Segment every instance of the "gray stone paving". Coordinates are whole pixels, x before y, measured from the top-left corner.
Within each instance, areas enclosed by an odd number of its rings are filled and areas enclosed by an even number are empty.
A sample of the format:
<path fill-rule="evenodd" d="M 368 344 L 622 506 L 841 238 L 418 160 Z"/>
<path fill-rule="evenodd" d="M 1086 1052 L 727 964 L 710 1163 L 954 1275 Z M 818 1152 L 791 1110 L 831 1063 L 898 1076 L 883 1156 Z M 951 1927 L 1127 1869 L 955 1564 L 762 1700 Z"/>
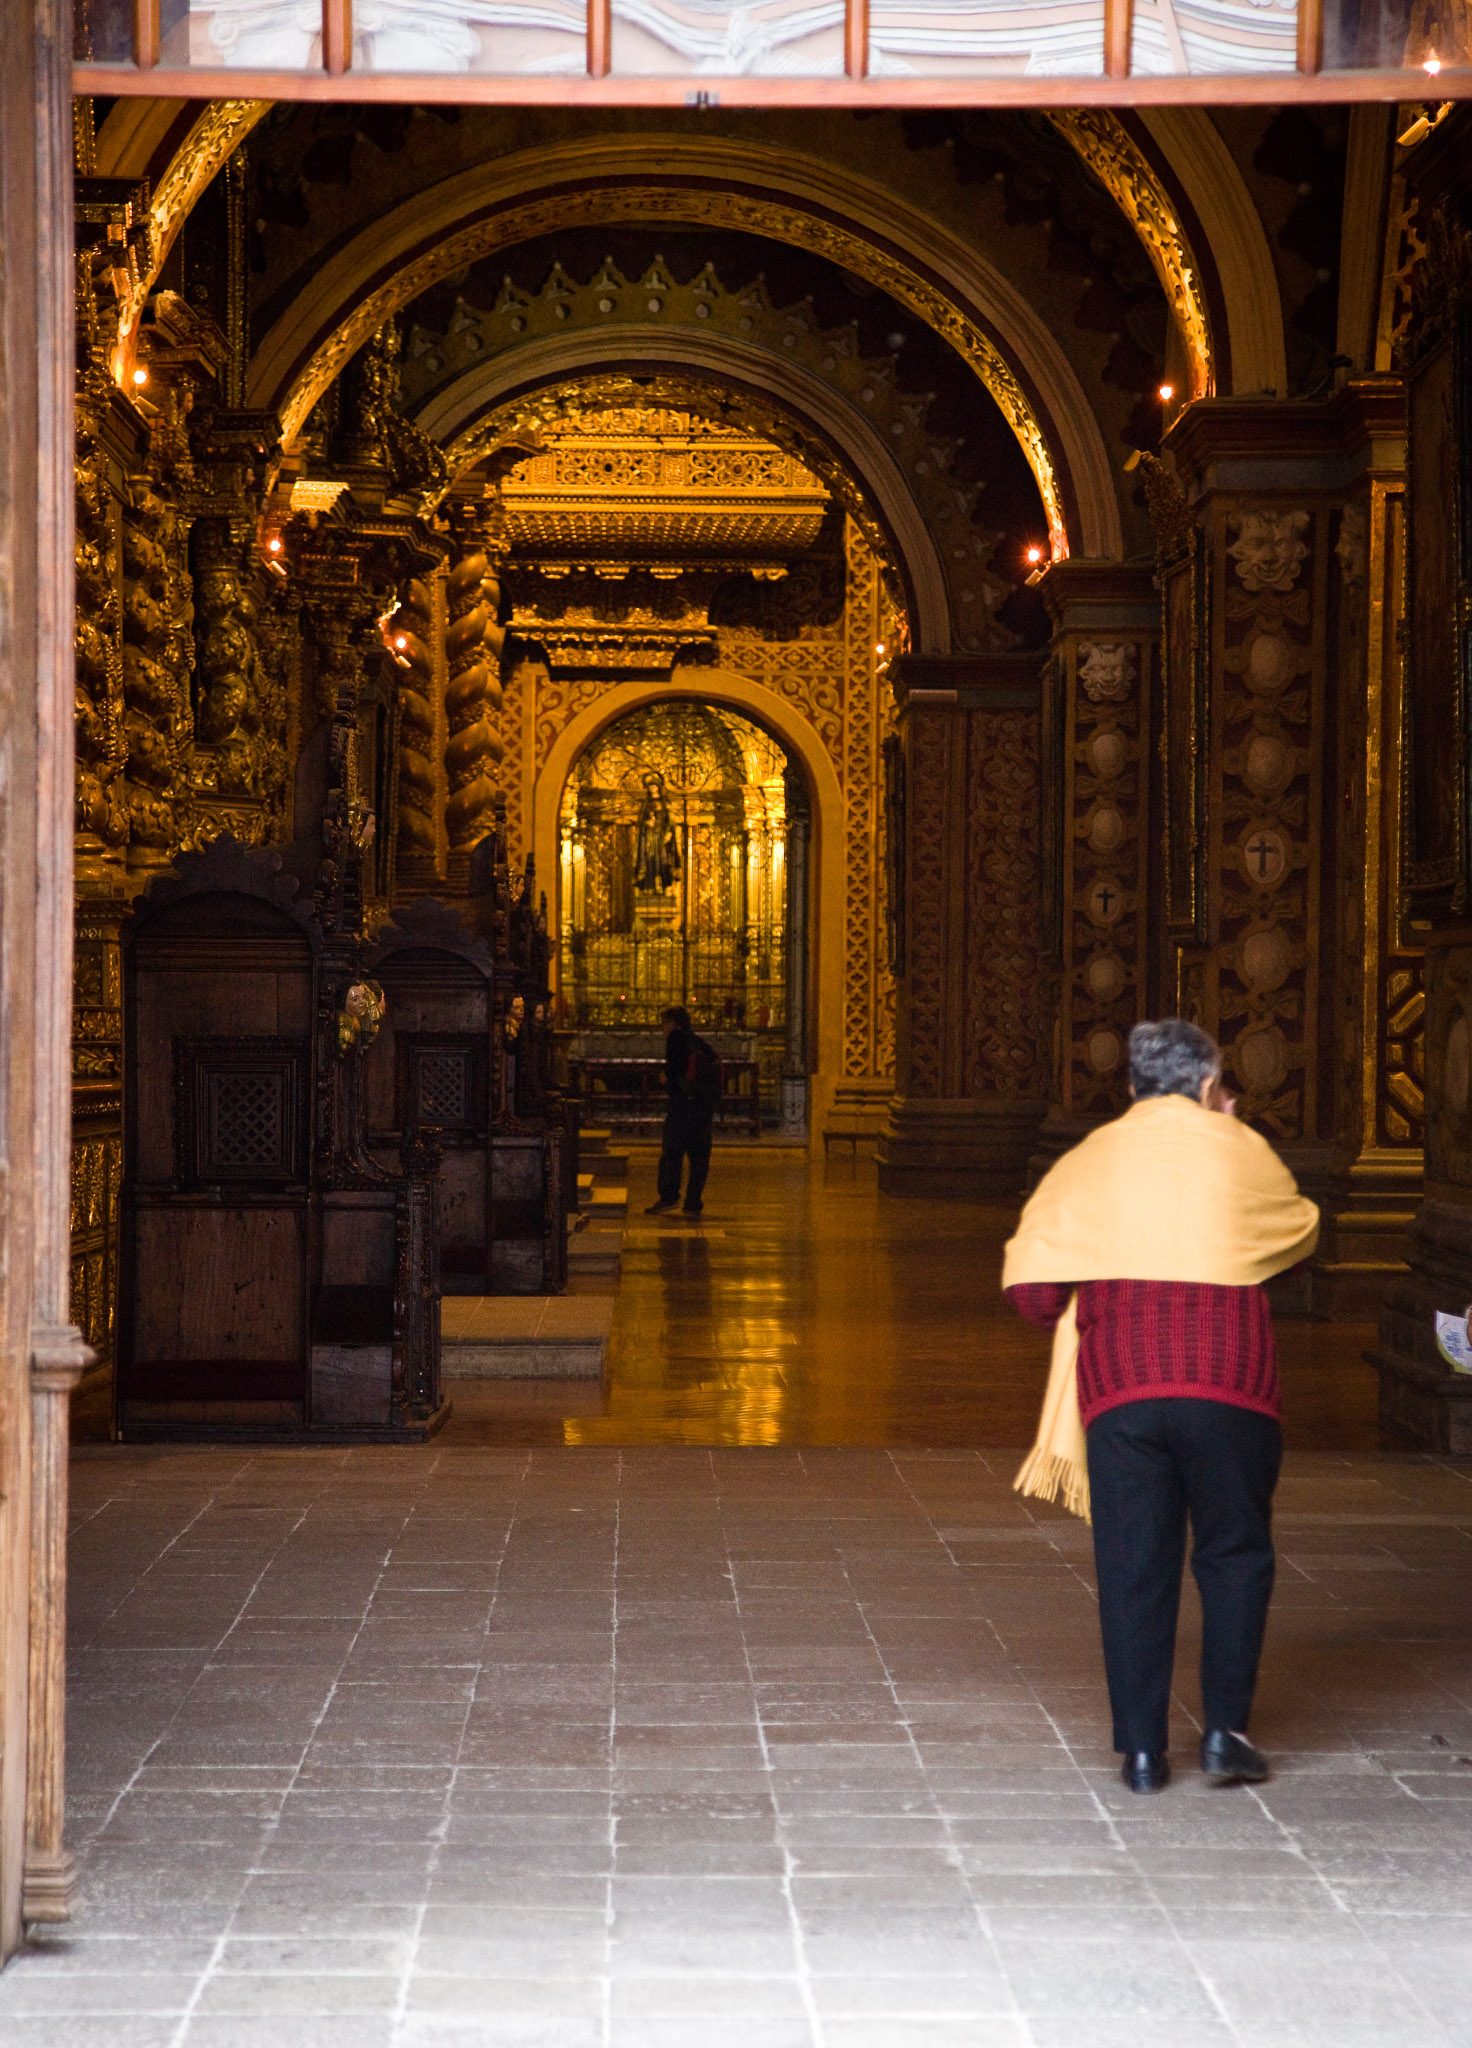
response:
<path fill-rule="evenodd" d="M 1472 2041 L 1472 1469 L 1416 1458 L 1291 1458 L 1280 1497 L 1281 1581 L 1255 1730 L 1278 1769 L 1261 1791 L 1208 1792 L 1194 1772 L 1194 1595 L 1188 1592 L 1175 1721 L 1178 1781 L 1158 1800 L 1132 1799 L 1114 1777 L 1095 1634 L 1087 1531 L 1008 1492 L 1015 1454 L 689 1449 L 504 1451 L 430 1448 L 350 1451 L 94 1450 L 74 1466 L 72 1840 L 84 1858 L 81 1911 L 0 1976 L 0 2038 L 8 2048 L 469 2048 L 953 2048 L 1440 2048 Z"/>

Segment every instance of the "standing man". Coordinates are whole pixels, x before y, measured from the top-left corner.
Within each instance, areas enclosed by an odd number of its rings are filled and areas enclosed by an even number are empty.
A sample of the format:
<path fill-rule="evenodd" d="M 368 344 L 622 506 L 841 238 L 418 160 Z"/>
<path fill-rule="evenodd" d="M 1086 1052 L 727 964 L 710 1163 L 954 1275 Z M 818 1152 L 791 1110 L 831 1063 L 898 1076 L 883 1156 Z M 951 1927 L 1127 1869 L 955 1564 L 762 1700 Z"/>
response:
<path fill-rule="evenodd" d="M 666 1042 L 666 1081 L 668 1101 L 658 1173 L 658 1198 L 645 1212 L 656 1215 L 679 1207 L 682 1170 L 687 1156 L 690 1164 L 683 1208 L 685 1215 L 701 1214 L 713 1142 L 713 1123 L 722 1093 L 722 1064 L 712 1045 L 694 1033 L 688 1009 L 674 1005 L 663 1012 L 662 1019 Z"/>
<path fill-rule="evenodd" d="M 1006 1252 L 1003 1283 L 1008 1299 L 1028 1320 L 1055 1330 L 1053 1364 L 1040 1439 L 1016 1484 L 1092 1515 L 1103 1650 L 1122 1778 L 1136 1792 L 1159 1792 L 1168 1781 L 1168 1713 L 1187 1524 L 1203 1613 L 1201 1767 L 1212 1785 L 1262 1781 L 1269 1766 L 1245 1735 L 1274 1577 L 1271 1506 L 1281 1458 L 1278 1363 L 1264 1281 L 1310 1254 L 1318 1238 L 1318 1212 L 1265 1140 L 1237 1120 L 1221 1083 L 1221 1053 L 1209 1034 L 1182 1019 L 1136 1025 L 1128 1049 L 1133 1106 L 1057 1162 L 1032 1196 Z"/>

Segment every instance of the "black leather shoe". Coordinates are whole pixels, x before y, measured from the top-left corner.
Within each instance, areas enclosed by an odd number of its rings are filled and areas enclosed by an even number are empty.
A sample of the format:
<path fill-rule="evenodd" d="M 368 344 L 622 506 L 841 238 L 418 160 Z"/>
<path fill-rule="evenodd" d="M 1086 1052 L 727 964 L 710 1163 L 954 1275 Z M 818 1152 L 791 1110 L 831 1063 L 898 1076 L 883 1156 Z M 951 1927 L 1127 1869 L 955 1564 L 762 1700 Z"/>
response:
<path fill-rule="evenodd" d="M 1244 1738 L 1228 1731 L 1210 1731 L 1202 1740 L 1200 1748 L 1201 1767 L 1210 1784 L 1219 1786 L 1240 1783 L 1260 1783 L 1268 1778 L 1270 1769 L 1267 1759 Z"/>
<path fill-rule="evenodd" d="M 1170 1768 L 1167 1755 L 1163 1752 L 1142 1751 L 1127 1754 L 1121 1767 L 1121 1779 L 1131 1791 L 1138 1793 L 1159 1793 L 1169 1783 Z"/>
<path fill-rule="evenodd" d="M 665 1213 L 672 1211 L 678 1206 L 675 1202 L 669 1202 L 658 1200 L 647 1207 L 644 1213 L 648 1215 L 653 1215 Z"/>
<path fill-rule="evenodd" d="M 689 1215 L 699 1215 L 703 1213 L 703 1204 L 699 1203 L 684 1203 L 682 1213 Z"/>

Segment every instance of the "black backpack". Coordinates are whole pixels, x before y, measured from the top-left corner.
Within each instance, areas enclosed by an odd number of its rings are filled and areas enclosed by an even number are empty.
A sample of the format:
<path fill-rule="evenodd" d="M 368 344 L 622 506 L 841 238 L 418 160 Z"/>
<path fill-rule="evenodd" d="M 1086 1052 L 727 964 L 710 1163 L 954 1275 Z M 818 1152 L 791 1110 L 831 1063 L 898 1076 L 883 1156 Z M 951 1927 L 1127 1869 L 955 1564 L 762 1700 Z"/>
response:
<path fill-rule="evenodd" d="M 713 1047 L 702 1038 L 695 1036 L 692 1041 L 684 1078 L 685 1092 L 692 1099 L 718 1102 L 723 1092 L 724 1075 L 722 1061 Z"/>

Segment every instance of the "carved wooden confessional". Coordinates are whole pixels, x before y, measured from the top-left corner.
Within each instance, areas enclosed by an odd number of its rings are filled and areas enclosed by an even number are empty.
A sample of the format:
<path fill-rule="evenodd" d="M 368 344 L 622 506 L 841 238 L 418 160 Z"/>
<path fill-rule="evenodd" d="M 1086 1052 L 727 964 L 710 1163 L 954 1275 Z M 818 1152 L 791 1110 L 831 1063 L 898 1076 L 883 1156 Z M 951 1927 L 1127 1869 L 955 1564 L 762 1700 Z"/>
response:
<path fill-rule="evenodd" d="M 372 1156 L 364 1139 L 364 1063 L 381 1019 L 380 991 L 365 971 L 360 861 L 370 822 L 356 798 L 354 707 L 346 691 L 333 725 L 318 891 L 305 903 L 279 857 L 221 838 L 156 882 L 125 934 L 125 1045 L 129 1076 L 122 1219 L 118 1424 L 122 1437 L 221 1436 L 388 1440 L 424 1438 L 441 1420 L 436 1226 L 438 1143 L 422 1128 L 404 1132 L 394 1166 Z"/>
<path fill-rule="evenodd" d="M 432 1132 L 443 1153 L 439 1210 L 441 1290 L 458 1294 L 551 1292 L 565 1285 L 568 1166 L 577 1149 L 564 1109 L 548 1089 L 547 946 L 544 912 L 534 911 L 531 874 L 513 899 L 499 834 L 481 843 L 472 861 L 470 898 L 464 911 L 428 897 L 402 907 L 366 959 L 387 1000 L 383 1028 L 364 1062 L 370 1147 L 382 1159 L 405 1132 Z"/>

